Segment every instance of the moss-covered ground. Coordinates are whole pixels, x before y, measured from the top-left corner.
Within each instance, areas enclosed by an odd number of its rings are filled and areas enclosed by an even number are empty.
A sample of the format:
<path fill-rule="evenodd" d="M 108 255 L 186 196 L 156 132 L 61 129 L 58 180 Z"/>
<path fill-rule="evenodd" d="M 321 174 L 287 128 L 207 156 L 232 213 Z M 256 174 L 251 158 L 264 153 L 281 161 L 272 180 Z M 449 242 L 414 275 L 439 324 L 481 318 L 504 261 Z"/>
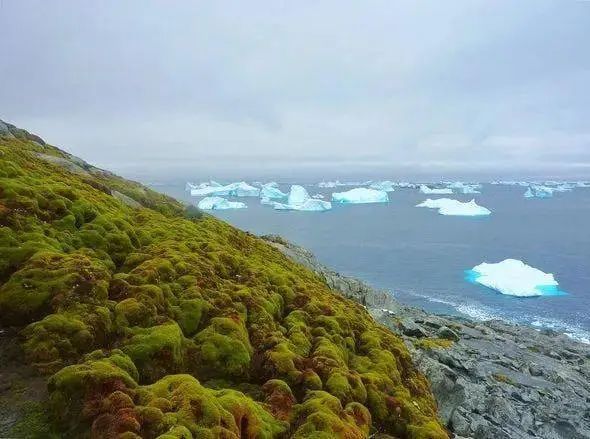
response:
<path fill-rule="evenodd" d="M 18 331 L 25 361 L 47 379 L 47 401 L 31 408 L 11 433 L 17 437 L 32 437 L 32 430 L 67 438 L 319 438 L 364 438 L 378 431 L 399 438 L 448 438 L 437 419 L 435 402 L 424 377 L 413 366 L 407 349 L 399 338 L 374 322 L 363 307 L 330 290 L 315 274 L 289 260 L 260 239 L 134 183 L 87 165 L 64 166 L 72 157 L 51 146 L 24 136 L 0 138 L 0 326 Z M 140 208 L 112 195 L 114 190 L 140 203 Z"/>

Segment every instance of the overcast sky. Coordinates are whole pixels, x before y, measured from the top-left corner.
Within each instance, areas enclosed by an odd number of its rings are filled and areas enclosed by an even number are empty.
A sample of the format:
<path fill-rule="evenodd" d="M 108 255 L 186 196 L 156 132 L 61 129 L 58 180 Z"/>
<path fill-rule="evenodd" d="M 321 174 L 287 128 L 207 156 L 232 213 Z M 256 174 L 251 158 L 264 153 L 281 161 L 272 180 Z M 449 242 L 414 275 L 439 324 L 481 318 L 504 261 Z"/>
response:
<path fill-rule="evenodd" d="M 444 175 L 468 173 L 589 175 L 590 171 L 590 2 L 530 0 L 490 1 L 234 1 L 158 1 L 0 0 L 0 118 L 25 128 L 87 160 L 121 172 L 208 172 L 212 170 L 313 169 L 323 172 L 380 168 L 392 173 L 411 170 Z"/>

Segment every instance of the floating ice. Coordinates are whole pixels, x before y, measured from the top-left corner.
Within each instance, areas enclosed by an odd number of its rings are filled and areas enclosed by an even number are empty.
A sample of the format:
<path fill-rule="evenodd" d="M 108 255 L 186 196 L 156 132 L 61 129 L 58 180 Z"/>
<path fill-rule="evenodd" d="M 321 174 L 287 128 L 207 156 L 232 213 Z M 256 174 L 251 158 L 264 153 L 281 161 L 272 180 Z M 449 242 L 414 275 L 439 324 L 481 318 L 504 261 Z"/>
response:
<path fill-rule="evenodd" d="M 287 210 L 310 211 L 323 211 L 331 209 L 331 203 L 319 199 L 311 198 L 304 187 L 299 185 L 292 185 L 286 203 L 273 202 L 272 204 L 275 210 Z"/>
<path fill-rule="evenodd" d="M 393 187 L 395 184 L 394 182 L 387 180 L 378 182 L 371 183 L 369 187 L 373 189 L 389 192 L 395 191 L 395 188 Z"/>
<path fill-rule="evenodd" d="M 403 182 L 396 182 L 395 181 L 394 186 L 401 188 L 409 188 L 414 189 L 419 187 L 419 185 L 415 183 L 405 182 L 401 181 Z"/>
<path fill-rule="evenodd" d="M 324 195 L 319 193 L 316 194 L 311 196 L 313 197 L 311 198 L 319 199 L 323 199 L 324 197 Z"/>
<path fill-rule="evenodd" d="M 439 214 L 453 216 L 476 216 L 491 215 L 491 210 L 479 205 L 473 199 L 469 202 L 462 202 L 457 200 L 446 198 L 439 199 L 428 199 L 415 207 L 425 207 L 438 209 Z"/>
<path fill-rule="evenodd" d="M 293 205 L 302 204 L 310 198 L 309 195 L 304 187 L 299 185 L 292 185 L 288 197 L 288 204 Z"/>
<path fill-rule="evenodd" d="M 480 192 L 481 191 L 476 190 L 481 188 L 481 184 L 477 184 L 460 182 L 454 182 L 449 184 L 448 184 L 447 188 L 456 190 L 461 193 L 466 194 L 479 194 Z"/>
<path fill-rule="evenodd" d="M 548 198 L 553 196 L 554 188 L 546 187 L 548 186 L 530 185 L 524 195 L 525 198 Z"/>
<path fill-rule="evenodd" d="M 205 186 L 191 189 L 191 195 L 194 196 L 210 196 L 208 195 L 221 196 L 246 197 L 257 197 L 260 193 L 260 189 L 250 185 L 243 181 L 241 182 L 233 183 L 223 186 L 216 183 L 218 185 L 213 185 L 209 184 Z"/>
<path fill-rule="evenodd" d="M 279 189 L 277 184 L 273 182 L 263 185 L 260 191 L 260 197 L 268 199 L 282 199 L 288 196 L 283 192 Z"/>
<path fill-rule="evenodd" d="M 203 210 L 217 210 L 236 209 L 240 209 L 248 207 L 244 202 L 233 202 L 223 198 L 214 196 L 204 198 L 198 203 L 198 207 Z"/>
<path fill-rule="evenodd" d="M 336 181 L 324 181 L 320 182 L 317 186 L 321 188 L 333 188 L 341 186 L 364 186 L 368 185 L 372 183 L 371 181 L 357 182 L 341 182 L 338 180 L 334 180 Z"/>
<path fill-rule="evenodd" d="M 567 192 L 572 191 L 575 187 L 574 185 L 567 183 L 561 183 L 553 187 L 554 192 Z"/>
<path fill-rule="evenodd" d="M 446 188 L 431 188 L 425 185 L 421 185 L 419 191 L 424 194 L 437 195 L 442 195 L 451 194 L 453 193 L 452 189 Z"/>
<path fill-rule="evenodd" d="M 273 204 L 274 209 L 279 210 L 286 210 L 309 211 L 323 211 L 330 210 L 332 207 L 330 202 L 325 201 L 312 198 L 310 198 L 301 204 L 293 205 L 275 202 Z"/>
<path fill-rule="evenodd" d="M 213 180 L 211 180 L 207 182 L 202 182 L 198 184 L 187 182 L 185 187 L 187 191 L 189 191 L 193 189 L 201 189 L 209 187 L 220 187 L 223 185 Z"/>
<path fill-rule="evenodd" d="M 373 203 L 388 202 L 389 200 L 387 192 L 381 190 L 362 188 L 355 188 L 345 192 L 335 193 L 332 194 L 332 202 L 355 204 L 366 203 Z"/>
<path fill-rule="evenodd" d="M 515 181 L 498 180 L 490 182 L 493 185 L 498 185 L 517 186 L 529 186 L 530 183 L 525 181 Z"/>
<path fill-rule="evenodd" d="M 519 260 L 511 259 L 507 259 L 498 263 L 483 263 L 467 271 L 467 278 L 470 282 L 480 284 L 506 295 L 525 297 L 540 296 L 563 295 L 565 293 L 557 288 L 558 284 L 553 275 L 529 266 Z"/>

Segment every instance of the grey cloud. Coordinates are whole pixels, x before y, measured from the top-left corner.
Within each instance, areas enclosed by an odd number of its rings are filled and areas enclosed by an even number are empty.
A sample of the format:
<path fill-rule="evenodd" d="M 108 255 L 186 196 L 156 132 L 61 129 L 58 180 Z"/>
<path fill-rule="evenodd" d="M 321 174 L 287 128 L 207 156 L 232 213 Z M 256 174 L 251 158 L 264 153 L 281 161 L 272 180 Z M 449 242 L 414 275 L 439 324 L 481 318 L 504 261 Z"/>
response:
<path fill-rule="evenodd" d="M 590 2 L 520 1 L 428 1 L 210 2 L 118 1 L 84 2 L 73 0 L 3 0 L 0 7 L 0 117 L 29 129 L 95 163 L 130 172 L 129 166 L 162 173 L 189 166 L 194 174 L 217 167 L 255 170 L 262 168 L 341 168 L 438 169 L 447 173 L 474 172 L 573 172 L 585 175 L 590 158 L 590 128 L 587 123 L 590 103 Z"/>

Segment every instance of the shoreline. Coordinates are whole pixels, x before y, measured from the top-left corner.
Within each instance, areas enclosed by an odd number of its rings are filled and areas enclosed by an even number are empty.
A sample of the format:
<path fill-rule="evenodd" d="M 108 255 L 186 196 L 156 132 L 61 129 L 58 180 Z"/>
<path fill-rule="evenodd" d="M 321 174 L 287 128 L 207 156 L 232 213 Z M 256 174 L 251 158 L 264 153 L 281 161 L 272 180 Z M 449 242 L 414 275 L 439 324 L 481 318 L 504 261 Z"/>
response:
<path fill-rule="evenodd" d="M 366 307 L 375 320 L 387 327 L 402 338 L 408 347 L 415 363 L 429 380 L 438 403 L 440 416 L 444 424 L 459 438 L 506 439 L 573 439 L 590 438 L 590 346 L 563 333 L 552 330 L 498 320 L 481 321 L 459 316 L 436 314 L 402 304 L 389 291 L 376 289 L 363 281 L 342 275 L 321 264 L 309 250 L 291 243 L 278 236 L 268 235 L 261 238 L 290 258 L 319 274 L 330 287 Z"/>

